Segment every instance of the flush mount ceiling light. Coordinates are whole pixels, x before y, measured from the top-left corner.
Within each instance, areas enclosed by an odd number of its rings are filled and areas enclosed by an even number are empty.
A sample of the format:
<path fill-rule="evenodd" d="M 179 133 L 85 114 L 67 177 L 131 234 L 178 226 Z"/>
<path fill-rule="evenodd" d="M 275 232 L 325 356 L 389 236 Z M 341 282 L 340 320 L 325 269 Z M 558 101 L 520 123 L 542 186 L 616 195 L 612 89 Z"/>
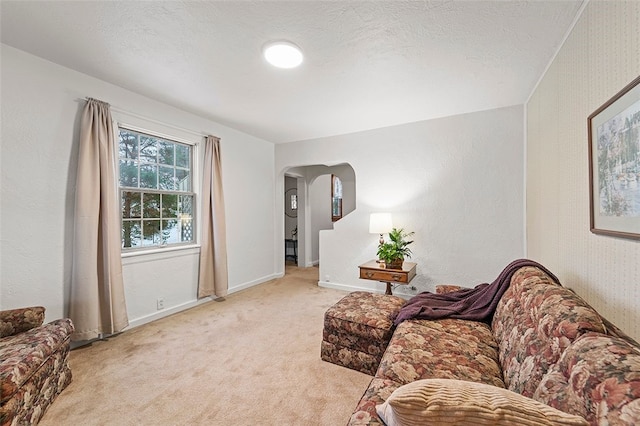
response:
<path fill-rule="evenodd" d="M 286 41 L 277 41 L 266 44 L 263 49 L 263 53 L 266 60 L 273 66 L 281 68 L 294 68 L 300 65 L 303 61 L 303 55 L 301 49 L 293 43 Z"/>

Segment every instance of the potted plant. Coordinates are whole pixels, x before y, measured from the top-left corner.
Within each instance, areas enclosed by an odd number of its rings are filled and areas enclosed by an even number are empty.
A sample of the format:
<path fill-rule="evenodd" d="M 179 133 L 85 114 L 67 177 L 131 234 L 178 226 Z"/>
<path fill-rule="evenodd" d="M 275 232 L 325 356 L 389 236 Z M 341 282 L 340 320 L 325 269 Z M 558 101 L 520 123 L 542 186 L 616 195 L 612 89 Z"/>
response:
<path fill-rule="evenodd" d="M 413 243 L 413 240 L 406 240 L 414 234 L 414 232 L 405 232 L 403 228 L 393 228 L 389 235 L 389 242 L 386 242 L 379 245 L 377 253 L 379 259 L 385 262 L 385 268 L 390 269 L 401 269 L 405 258 L 410 258 L 412 253 L 408 246 Z"/>

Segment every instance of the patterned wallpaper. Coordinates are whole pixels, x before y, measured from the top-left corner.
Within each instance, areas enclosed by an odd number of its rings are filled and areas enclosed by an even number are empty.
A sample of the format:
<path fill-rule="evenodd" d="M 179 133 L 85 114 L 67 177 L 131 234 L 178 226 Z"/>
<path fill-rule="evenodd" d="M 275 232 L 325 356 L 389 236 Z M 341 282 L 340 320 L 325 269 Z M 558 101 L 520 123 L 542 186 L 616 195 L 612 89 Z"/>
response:
<path fill-rule="evenodd" d="M 527 256 L 547 266 L 560 277 L 564 285 L 573 289 L 607 318 L 635 339 L 640 341 L 640 241 L 596 235 L 589 232 L 589 193 L 587 117 L 601 105 L 640 74 L 640 1 L 592 1 L 587 4 L 570 35 L 527 104 L 527 197 Z"/>

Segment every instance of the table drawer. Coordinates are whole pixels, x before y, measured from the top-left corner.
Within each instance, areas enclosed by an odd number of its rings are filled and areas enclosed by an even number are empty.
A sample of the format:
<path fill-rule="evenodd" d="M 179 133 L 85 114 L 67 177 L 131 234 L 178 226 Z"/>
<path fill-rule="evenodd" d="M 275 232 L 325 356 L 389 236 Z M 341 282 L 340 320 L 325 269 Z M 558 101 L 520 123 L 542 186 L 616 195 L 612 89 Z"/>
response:
<path fill-rule="evenodd" d="M 408 274 L 400 272 L 394 271 L 375 270 L 365 269 L 360 269 L 360 278 L 369 280 L 388 281 L 400 283 L 408 283 Z"/>

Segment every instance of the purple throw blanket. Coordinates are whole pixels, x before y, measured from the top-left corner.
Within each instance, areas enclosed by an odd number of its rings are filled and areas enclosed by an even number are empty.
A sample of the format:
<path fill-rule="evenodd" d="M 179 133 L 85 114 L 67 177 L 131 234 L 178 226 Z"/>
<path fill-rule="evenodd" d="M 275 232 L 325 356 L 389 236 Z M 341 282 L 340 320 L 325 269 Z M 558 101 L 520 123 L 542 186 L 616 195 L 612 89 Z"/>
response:
<path fill-rule="evenodd" d="M 393 319 L 395 326 L 408 319 L 437 319 L 450 318 L 482 321 L 490 323 L 498 303 L 502 296 L 509 286 L 513 275 L 518 269 L 527 266 L 533 266 L 542 270 L 557 283 L 561 284 L 557 277 L 537 262 L 527 259 L 519 259 L 510 263 L 491 284 L 485 283 L 480 284 L 473 288 L 462 289 L 451 293 L 437 294 L 426 292 L 421 293 L 408 300 Z"/>

